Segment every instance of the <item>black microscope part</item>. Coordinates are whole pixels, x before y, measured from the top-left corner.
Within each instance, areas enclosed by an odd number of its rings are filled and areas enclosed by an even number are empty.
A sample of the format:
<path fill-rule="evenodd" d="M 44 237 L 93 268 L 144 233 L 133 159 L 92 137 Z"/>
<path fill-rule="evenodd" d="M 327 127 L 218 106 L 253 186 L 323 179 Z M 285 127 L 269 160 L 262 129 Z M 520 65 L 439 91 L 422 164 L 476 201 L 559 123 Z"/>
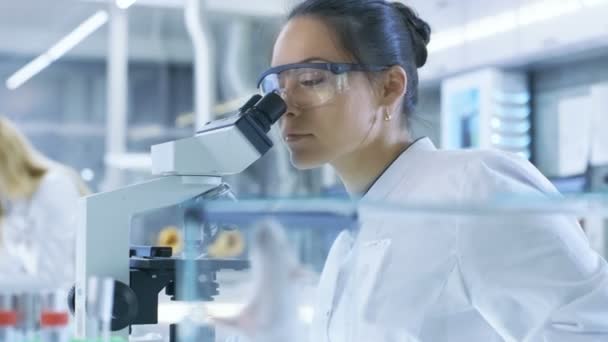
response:
<path fill-rule="evenodd" d="M 258 94 L 254 95 L 238 110 L 241 113 L 245 112 L 259 102 L 262 98 L 262 96 Z"/>
<path fill-rule="evenodd" d="M 150 246 L 130 246 L 130 257 L 136 256 L 137 257 L 145 258 L 166 257 L 172 257 L 172 247 Z"/>
<path fill-rule="evenodd" d="M 269 131 L 271 126 L 278 121 L 281 116 L 286 112 L 287 106 L 281 97 L 281 96 L 276 93 L 269 93 L 251 108 L 244 113 L 244 115 L 248 115 L 255 120 L 255 121 L 266 134 Z"/>

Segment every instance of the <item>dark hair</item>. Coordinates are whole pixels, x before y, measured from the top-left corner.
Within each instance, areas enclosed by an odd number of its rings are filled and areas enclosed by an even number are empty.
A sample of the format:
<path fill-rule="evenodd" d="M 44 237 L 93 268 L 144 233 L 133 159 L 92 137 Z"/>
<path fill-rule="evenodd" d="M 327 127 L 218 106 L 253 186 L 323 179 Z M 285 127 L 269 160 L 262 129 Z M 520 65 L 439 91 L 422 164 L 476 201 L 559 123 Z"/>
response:
<path fill-rule="evenodd" d="M 312 16 L 319 19 L 335 32 L 342 47 L 354 58 L 357 63 L 377 65 L 393 66 L 398 65 L 404 68 L 408 77 L 407 92 L 405 97 L 403 110 L 407 118 L 414 111 L 418 95 L 418 76 L 417 69 L 423 66 L 426 62 L 428 53 L 426 46 L 430 42 L 431 27 L 419 17 L 413 9 L 401 3 L 396 2 L 392 3 L 381 0 L 306 0 L 295 7 L 289 14 L 288 19 L 304 16 Z"/>

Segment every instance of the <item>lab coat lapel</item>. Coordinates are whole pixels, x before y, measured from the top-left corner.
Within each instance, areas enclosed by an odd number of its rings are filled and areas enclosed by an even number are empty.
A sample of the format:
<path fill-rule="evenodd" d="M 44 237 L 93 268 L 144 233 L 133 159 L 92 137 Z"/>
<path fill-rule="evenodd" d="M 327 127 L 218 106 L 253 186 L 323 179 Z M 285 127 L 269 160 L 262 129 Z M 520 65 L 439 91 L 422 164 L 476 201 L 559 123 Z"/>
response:
<path fill-rule="evenodd" d="M 342 231 L 336 239 L 328 255 L 318 287 L 315 317 L 311 330 L 312 341 L 325 341 L 327 337 L 327 333 L 337 297 L 338 286 L 343 282 L 339 280 L 341 270 L 343 265 L 352 249 L 353 243 L 353 238 L 349 231 Z"/>
<path fill-rule="evenodd" d="M 382 238 L 383 224 L 382 219 L 369 217 L 367 210 L 361 209 L 359 213 L 362 225 L 358 234 L 356 246 L 353 247 L 353 239 L 349 232 L 342 232 L 335 241 L 328 256 L 318 288 L 317 302 L 314 322 L 311 328 L 311 336 L 313 341 L 326 341 L 333 314 L 339 300 L 356 301 L 355 312 L 348 313 L 358 315 L 358 319 L 362 319 L 361 315 L 369 315 L 368 309 L 374 306 L 373 294 L 377 291 L 383 268 L 385 267 L 392 242 L 390 239 Z M 385 171 L 362 199 L 362 203 L 369 202 L 386 203 L 398 184 L 401 191 L 405 189 L 402 182 L 404 179 L 409 180 L 418 170 L 416 160 L 419 151 L 427 151 L 436 149 L 428 138 L 424 138 L 417 141 L 396 159 Z M 352 268 L 358 283 L 351 298 L 341 298 L 344 294 L 344 277 L 349 276 L 342 271 Z M 354 252 L 354 260 L 349 258 L 350 251 Z M 349 265 L 344 264 L 349 261 Z"/>
<path fill-rule="evenodd" d="M 407 189 L 407 185 L 397 186 L 405 179 L 408 183 L 415 180 L 413 176 L 418 170 L 418 164 L 416 160 L 419 156 L 420 152 L 437 150 L 429 138 L 422 138 L 416 141 L 395 160 L 383 173 L 362 199 L 365 202 L 377 202 L 381 203 L 388 200 L 392 192 L 398 189 L 402 191 Z"/>
<path fill-rule="evenodd" d="M 439 275 L 448 275 L 455 265 L 448 252 L 452 249 L 451 231 L 427 231 L 425 221 L 413 216 L 410 222 L 397 221 L 374 214 L 373 208 L 388 203 L 400 204 L 408 197 L 416 198 L 411 192 L 421 174 L 429 171 L 424 169 L 424 161 L 430 151 L 434 151 L 435 147 L 427 137 L 416 142 L 396 159 L 376 182 L 362 200 L 363 208 L 366 204 L 372 204 L 368 209 L 361 210 L 361 230 L 358 236 L 355 269 L 358 284 L 355 297 L 358 302 L 358 311 L 366 323 L 391 330 L 415 333 L 419 331 L 421 324 L 421 317 L 439 294 L 444 283 Z M 409 326 L 404 321 L 403 317 L 389 317 L 391 313 L 402 312 L 408 315 Z M 429 271 L 422 271 L 418 265 L 423 259 L 429 263 Z M 421 292 L 421 288 L 429 286 L 425 296 L 413 295 Z M 412 241 L 422 240 L 421 244 L 412 245 Z M 426 250 L 423 246 L 434 246 Z M 410 275 L 407 270 L 414 271 Z M 414 278 L 417 282 L 411 283 Z"/>
<path fill-rule="evenodd" d="M 377 240 L 362 242 L 359 250 L 357 254 L 357 259 L 355 275 L 358 283 L 356 299 L 359 305 L 356 311 L 366 316 L 366 309 L 374 304 L 369 302 L 378 286 L 379 276 L 385 264 L 388 250 L 391 244 L 391 240 L 386 239 Z"/>

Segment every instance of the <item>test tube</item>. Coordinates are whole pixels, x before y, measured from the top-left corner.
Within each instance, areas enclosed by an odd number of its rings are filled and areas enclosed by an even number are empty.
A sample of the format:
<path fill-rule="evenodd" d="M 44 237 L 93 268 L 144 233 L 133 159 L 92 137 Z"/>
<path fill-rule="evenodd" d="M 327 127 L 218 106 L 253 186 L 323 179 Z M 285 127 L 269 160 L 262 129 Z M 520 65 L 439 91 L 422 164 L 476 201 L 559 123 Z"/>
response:
<path fill-rule="evenodd" d="M 39 328 L 40 308 L 40 297 L 38 293 L 22 293 L 16 296 L 17 320 L 18 318 L 17 327 L 18 333 L 21 334 L 22 338 L 25 342 L 31 342 L 36 340 L 36 336 Z"/>
<path fill-rule="evenodd" d="M 67 342 L 69 339 L 69 317 L 66 298 L 67 298 L 65 291 L 57 290 L 45 294 L 45 295 L 42 299 L 42 305 L 40 323 L 40 342 Z"/>
<path fill-rule="evenodd" d="M 100 330 L 99 321 L 99 281 L 97 277 L 90 277 L 87 285 L 86 308 L 87 325 L 86 336 L 87 338 L 94 341 L 98 340 L 99 336 L 99 328 Z"/>
<path fill-rule="evenodd" d="M 110 278 L 104 278 L 103 281 L 100 293 L 99 303 L 100 305 L 100 321 L 101 333 L 102 341 L 106 342 L 110 342 L 111 338 L 111 326 L 112 316 L 114 297 L 114 280 Z"/>
<path fill-rule="evenodd" d="M 8 293 L 0 293 L 0 341 L 12 341 L 20 342 L 18 338 L 17 329 L 18 315 L 15 307 L 14 298 L 12 294 Z"/>
<path fill-rule="evenodd" d="M 111 327 L 114 296 L 114 280 L 110 278 L 105 278 L 101 279 L 96 277 L 91 277 L 88 282 L 86 311 L 87 313 L 87 338 L 96 341 L 100 340 L 104 342 L 111 340 Z"/>

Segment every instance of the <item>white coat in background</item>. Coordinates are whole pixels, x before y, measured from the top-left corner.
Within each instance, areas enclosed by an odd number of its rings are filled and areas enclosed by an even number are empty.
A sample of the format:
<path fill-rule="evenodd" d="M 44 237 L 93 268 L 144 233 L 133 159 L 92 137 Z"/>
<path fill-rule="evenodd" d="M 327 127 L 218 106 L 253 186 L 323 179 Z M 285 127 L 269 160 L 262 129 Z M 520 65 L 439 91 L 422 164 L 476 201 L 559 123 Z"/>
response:
<path fill-rule="evenodd" d="M 61 169 L 52 168 L 43 177 L 37 190 L 29 200 L 12 201 L 7 203 L 10 208 L 0 224 L 1 239 L 0 248 L 0 285 L 4 277 L 32 277 L 41 283 L 47 283 L 52 286 L 63 285 L 73 282 L 75 249 L 76 219 L 77 204 L 80 196 L 76 185 L 69 175 Z"/>
<path fill-rule="evenodd" d="M 606 262 L 591 249 L 580 227 L 574 219 L 558 215 L 531 215 L 518 217 L 474 216 L 456 215 L 452 217 L 423 215 L 402 219 L 372 217 L 362 210 L 360 227 L 357 237 L 342 231 L 332 246 L 320 279 L 310 339 L 294 333 L 288 340 L 295 342 L 496 342 L 503 341 L 556 342 L 593 342 L 608 341 L 608 272 Z M 363 198 L 363 203 L 446 203 L 463 204 L 501 198 L 506 195 L 526 195 L 533 199 L 557 193 L 553 186 L 527 161 L 516 156 L 494 151 L 438 151 L 427 138 L 415 143 L 392 163 Z M 291 272 L 275 263 L 275 272 Z"/>

